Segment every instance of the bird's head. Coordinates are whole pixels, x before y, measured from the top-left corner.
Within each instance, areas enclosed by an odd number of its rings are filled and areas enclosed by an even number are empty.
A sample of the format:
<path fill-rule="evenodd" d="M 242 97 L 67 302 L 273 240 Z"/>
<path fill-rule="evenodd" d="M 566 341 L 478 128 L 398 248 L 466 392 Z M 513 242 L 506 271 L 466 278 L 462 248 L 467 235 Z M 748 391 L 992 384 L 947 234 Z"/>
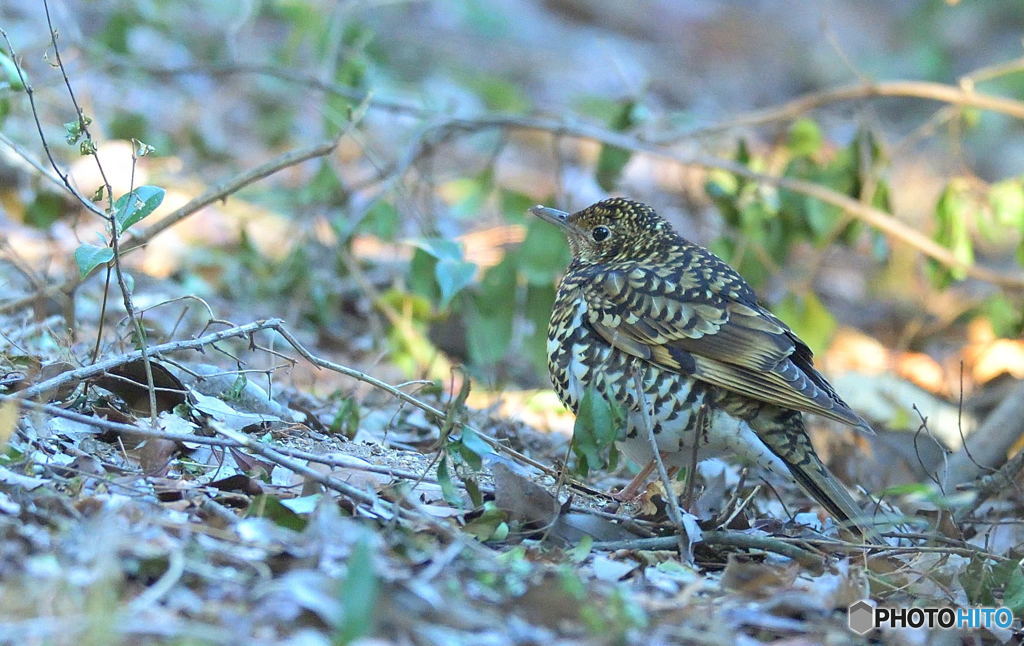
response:
<path fill-rule="evenodd" d="M 611 198 L 600 201 L 573 214 L 540 205 L 530 208 L 531 213 L 559 227 L 567 237 L 574 260 L 586 264 L 646 259 L 666 246 L 679 242 L 679 238 L 668 223 L 659 216 L 649 205 L 623 198 Z"/>

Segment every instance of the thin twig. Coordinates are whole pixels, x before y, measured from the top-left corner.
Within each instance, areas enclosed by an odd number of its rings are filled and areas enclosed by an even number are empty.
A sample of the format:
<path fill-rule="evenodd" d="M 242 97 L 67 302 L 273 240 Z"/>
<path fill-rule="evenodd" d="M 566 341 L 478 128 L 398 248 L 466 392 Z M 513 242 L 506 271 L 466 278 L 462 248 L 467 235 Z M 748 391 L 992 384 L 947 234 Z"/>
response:
<path fill-rule="evenodd" d="M 944 265 L 962 270 L 971 277 L 1002 286 L 1024 288 L 1024 275 L 1003 273 L 977 265 L 964 263 L 949 250 L 922 233 L 884 211 L 820 184 L 789 177 L 771 175 L 755 171 L 739 163 L 704 154 L 684 154 L 662 146 L 642 141 L 631 135 L 610 131 L 599 127 L 550 119 L 507 115 L 477 118 L 453 118 L 439 127 L 473 131 L 491 128 L 504 128 L 545 131 L 557 136 L 567 136 L 590 140 L 673 161 L 683 165 L 723 170 L 757 182 L 802 194 L 824 203 L 836 206 L 870 226 L 908 245 Z"/>
<path fill-rule="evenodd" d="M 122 256 L 142 247 L 158 234 L 208 205 L 224 198 L 250 184 L 295 164 L 328 154 L 336 148 L 337 140 L 332 141 L 298 148 L 287 152 L 261 165 L 231 177 L 218 184 L 171 213 L 149 228 L 134 234 L 125 241 L 126 248 L 121 250 Z M 61 293 L 71 293 L 82 281 L 76 277 L 56 285 L 52 285 L 32 294 L 0 304 L 0 314 L 18 310 L 42 299 Z M 93 209 L 101 215 L 105 214 L 93 205 Z"/>
<path fill-rule="evenodd" d="M 698 135 L 773 122 L 790 120 L 828 104 L 868 98 L 889 97 L 915 98 L 940 102 L 963 107 L 971 107 L 1001 113 L 1019 119 L 1024 119 L 1024 102 L 1009 98 L 976 92 L 971 89 L 938 83 L 918 81 L 891 81 L 862 83 L 810 93 L 776 106 L 750 112 L 713 126 L 669 134 L 654 140 L 661 145 Z"/>
<path fill-rule="evenodd" d="M 323 359 L 311 353 L 287 328 L 281 319 L 268 319 L 230 328 L 193 339 L 169 342 L 151 347 L 149 352 L 153 355 L 203 347 L 228 338 L 249 335 L 259 330 L 272 329 L 282 336 L 297 353 L 312 364 L 353 378 L 389 393 L 397 398 L 422 410 L 439 422 L 443 422 L 446 416 L 444 412 L 389 384 L 355 369 Z M 22 399 L 30 399 L 67 383 L 89 378 L 103 373 L 115 367 L 135 361 L 142 357 L 140 351 L 134 351 L 87 366 L 68 371 L 18 392 L 16 396 Z M 506 446 L 482 431 L 466 424 L 468 428 L 476 433 L 492 447 L 544 472 L 554 478 L 558 475 L 555 470 Z M 580 483 L 570 481 L 574 486 L 585 487 Z"/>
<path fill-rule="evenodd" d="M 29 100 L 30 108 L 44 151 L 51 166 L 65 188 L 81 202 L 87 209 L 105 219 L 108 217 L 106 213 L 83 195 L 71 184 L 68 173 L 64 172 L 57 163 L 51 151 L 40 121 L 34 98 L 34 90 L 23 73 L 21 65 L 17 61 L 17 54 L 6 32 L 0 27 L 0 32 L 6 43 L 11 59 L 14 63 L 20 81 L 25 90 Z"/>
<path fill-rule="evenodd" d="M 704 531 L 702 542 L 712 547 L 729 547 L 747 549 L 756 549 L 774 553 L 790 558 L 811 569 L 820 570 L 823 564 L 822 558 L 814 553 L 793 544 L 774 537 L 748 534 L 732 531 Z M 620 541 L 604 541 L 594 542 L 592 547 L 596 550 L 660 550 L 676 548 L 676 537 L 666 536 L 662 537 L 633 539 Z"/>
<path fill-rule="evenodd" d="M 802 180 L 759 173 L 737 163 L 705 155 L 686 155 L 666 148 L 665 144 L 680 137 L 676 135 L 653 141 L 640 139 L 635 136 L 580 123 L 541 118 L 499 114 L 468 118 L 451 118 L 437 123 L 436 128 L 474 131 L 490 128 L 524 129 L 546 131 L 557 137 L 572 137 L 590 140 L 675 161 L 681 164 L 728 171 L 755 181 L 800 193 L 841 208 L 851 215 L 890 236 L 905 243 L 946 266 L 962 269 L 973 278 L 1009 287 L 1024 288 L 1024 275 L 1007 274 L 975 265 L 966 265 L 950 251 L 923 234 L 881 210 L 823 186 Z M 861 84 L 808 94 L 780 106 L 755 112 L 715 127 L 723 129 L 789 118 L 829 103 L 871 97 L 912 97 L 989 110 L 1024 119 L 1024 102 L 976 92 L 962 87 L 919 81 L 892 81 Z M 412 104 L 375 98 L 368 99 L 365 92 L 352 88 L 323 83 L 314 77 L 298 78 L 292 72 L 261 65 L 217 65 L 204 68 L 146 69 L 151 73 L 258 73 L 281 77 L 356 100 L 367 101 L 371 107 L 427 117 L 438 117 L 436 112 Z"/>
<path fill-rule="evenodd" d="M 242 444 L 231 439 L 176 432 L 142 427 L 75 412 L 58 406 L 20 399 L 14 395 L 0 394 L 0 402 L 13 400 L 26 409 L 73 421 L 99 429 L 132 435 L 142 438 L 161 439 L 187 444 L 227 448 L 245 448 Z M 274 449 L 283 455 L 333 467 L 362 471 L 384 475 L 394 478 L 415 481 L 421 478 L 422 473 L 368 462 L 357 457 L 336 453 L 313 453 L 277 444 Z M 657 525 L 654 521 L 647 521 L 605 511 L 583 505 L 572 504 L 570 510 L 638 526 Z M 427 476 L 421 480 L 434 484 L 439 484 L 436 478 Z M 493 487 L 479 486 L 483 493 L 493 493 Z M 453 481 L 456 486 L 465 489 L 465 483 Z"/>
<path fill-rule="evenodd" d="M 703 401 L 696 412 L 695 432 L 691 449 L 690 460 L 688 467 L 684 499 L 687 509 L 691 509 L 694 502 L 694 498 L 699 449 L 700 442 L 706 432 L 707 416 L 707 405 Z"/>
<path fill-rule="evenodd" d="M 687 562 L 692 563 L 693 559 L 692 544 L 700 537 L 690 536 L 683 522 L 683 517 L 672 483 L 660 454 L 654 429 L 649 402 L 642 382 L 639 361 L 634 361 L 632 373 L 637 400 L 644 426 L 644 430 L 652 453 L 652 457 L 664 489 L 664 496 L 669 517 L 677 529 L 675 537 L 680 556 Z"/>
<path fill-rule="evenodd" d="M 982 476 L 974 483 L 976 495 L 972 505 L 958 508 L 953 512 L 954 523 L 959 523 L 972 514 L 988 499 L 1005 491 L 1010 487 L 1019 491 L 1016 481 L 1018 475 L 1024 467 L 1024 451 L 1018 451 L 1013 457 L 993 473 L 989 473 Z M 957 487 L 961 489 L 967 488 L 964 484 Z"/>
<path fill-rule="evenodd" d="M 446 416 L 444 412 L 389 384 L 355 369 L 320 358 L 308 351 L 278 319 L 272 327 L 305 359 L 314 365 L 354 378 L 386 392 L 401 400 L 414 406 L 427 413 L 436 420 L 443 423 Z M 464 425 L 478 435 L 493 448 L 497 449 L 553 477 L 557 477 L 557 473 L 554 469 L 516 451 L 470 425 Z"/>
<path fill-rule="evenodd" d="M 127 254 L 146 244 L 158 234 L 203 208 L 236 192 L 246 186 L 286 168 L 330 153 L 336 148 L 339 138 L 337 137 L 329 141 L 293 149 L 261 165 L 234 176 L 212 187 L 202 194 L 164 217 L 157 223 L 131 236 L 124 243 L 129 246 L 121 253 Z"/>
<path fill-rule="evenodd" d="M 112 368 L 139 360 L 142 356 L 142 351 L 137 350 L 86 366 L 62 373 L 52 378 L 36 384 L 18 392 L 16 396 L 23 399 L 31 399 L 45 392 L 71 382 L 90 378 L 108 371 Z M 263 329 L 277 329 L 282 323 L 280 319 L 270 319 L 233 327 L 193 339 L 174 341 L 152 346 L 148 353 L 153 356 L 160 354 L 189 349 L 197 349 L 231 337 L 244 336 Z"/>

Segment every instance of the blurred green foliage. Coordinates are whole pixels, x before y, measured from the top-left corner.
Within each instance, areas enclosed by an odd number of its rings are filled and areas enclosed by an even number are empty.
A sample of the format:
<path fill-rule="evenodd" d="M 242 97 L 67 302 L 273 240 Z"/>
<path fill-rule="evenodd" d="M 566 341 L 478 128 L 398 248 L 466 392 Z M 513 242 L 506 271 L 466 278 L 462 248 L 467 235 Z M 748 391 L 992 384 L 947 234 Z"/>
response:
<path fill-rule="evenodd" d="M 221 288 L 234 297 L 257 301 L 284 296 L 300 306 L 300 316 L 317 325 L 328 325 L 345 303 L 331 278 L 350 274 L 352 240 L 367 235 L 407 248 L 411 257 L 374 299 L 388 330 L 379 342 L 409 374 L 423 374 L 440 353 L 431 340 L 432 328 L 456 325 L 462 332 L 455 359 L 468 364 L 474 376 L 492 381 L 523 376 L 524 365 L 544 384 L 546 327 L 558 277 L 570 259 L 565 243 L 557 230 L 523 215 L 528 206 L 551 198 L 526 194 L 499 175 L 495 160 L 507 144 L 506 133 L 491 132 L 472 141 L 452 132 L 424 147 L 443 157 L 463 145 L 444 175 L 445 203 L 429 217 L 420 218 L 406 186 L 387 184 L 366 203 L 332 161 L 320 161 L 308 180 L 272 190 L 247 189 L 243 197 L 301 220 L 310 214 L 326 216 L 340 244 L 333 262 L 323 262 L 323 251 L 296 244 L 283 260 L 267 260 L 245 235 L 238 249 L 207 252 L 196 266 L 224 265 Z M 469 97 L 480 113 L 523 114 L 540 108 L 529 79 L 497 73 L 491 66 L 437 52 L 443 81 L 421 47 L 398 48 L 373 15 L 354 7 L 335 15 L 314 0 L 280 0 L 256 4 L 242 19 L 226 6 L 203 5 L 208 24 L 194 30 L 181 30 L 192 9 L 179 3 L 149 0 L 97 12 L 93 53 L 119 60 L 137 55 L 139 33 L 180 46 L 194 62 L 240 60 L 229 39 L 210 37 L 228 27 L 265 30 L 267 47 L 244 62 L 293 72 L 295 76 L 253 73 L 243 115 L 258 140 L 267 147 L 290 146 L 300 132 L 334 133 L 349 122 L 361 95 L 414 96 L 430 109 L 447 110 L 447 96 Z M 725 225 L 719 238 L 703 241 L 759 289 L 792 265 L 796 249 L 822 250 L 837 245 L 871 256 L 882 274 L 894 262 L 887 238 L 831 204 L 718 170 L 708 173 L 704 193 Z M 898 187 L 890 185 L 890 145 L 881 130 L 865 126 L 825 129 L 811 111 L 792 120 L 773 141 L 736 140 L 730 159 L 754 170 L 817 183 L 890 213 Z M 1018 264 L 1024 265 L 1024 188 L 1020 175 L 986 183 L 966 174 L 952 177 L 933 206 L 926 233 L 967 265 L 1014 239 Z M 101 119 L 105 136 L 151 140 L 163 154 L 237 162 L 240 148 L 188 119 L 169 127 L 127 101 Z M 597 94 L 589 87 L 566 97 L 566 121 L 586 121 L 626 135 L 655 124 L 693 122 L 686 111 L 655 113 L 658 96 L 637 83 L 621 94 Z M 927 2 L 898 14 L 907 35 L 897 72 L 946 82 L 957 73 L 954 45 L 933 35 L 958 14 L 944 2 Z M 808 275 L 788 292 L 773 291 L 770 306 L 816 350 L 825 349 L 838 324 Z M 484 213 L 490 225 L 502 222 L 524 227 L 526 238 L 491 266 L 481 266 L 452 234 L 476 229 Z M 462 30 L 502 44 L 519 35 L 504 10 L 476 0 L 450 8 L 453 33 Z M 964 317 L 985 316 L 1000 335 L 1013 336 L 1024 332 L 1024 315 L 1017 296 L 994 288 L 972 298 Z M 583 164 L 597 186 L 609 194 L 632 192 L 623 175 L 635 156 L 629 149 L 604 145 Z M 969 147 L 1008 127 L 1005 118 L 963 106 L 956 111 L 950 131 Z M 368 156 L 377 154 L 381 123 L 395 124 L 395 139 L 415 140 L 427 118 L 370 110 L 378 129 L 361 137 Z M 61 216 L 59 200 L 41 191 L 27 209 L 27 220 L 44 229 Z M 935 291 L 959 287 L 966 272 L 928 260 L 922 273 Z M 11 58 L 0 50 L 0 120 L 9 108 L 9 97 L 21 87 Z M 1010 69 L 985 79 L 986 90 L 1016 96 L 1024 89 L 1024 71 Z M 972 16 L 995 23 L 1012 17 L 1011 3 L 997 2 Z M 79 269 L 108 262 L 108 249 L 82 247 Z M 81 123 L 68 122 L 68 140 L 82 146 Z M 871 74 L 888 71 L 889 60 L 862 61 Z M 339 91 L 304 86 L 307 76 Z M 371 160 L 385 178 L 390 159 Z M 313 110 L 296 98 L 319 96 Z M 416 14 L 416 7 L 381 10 Z"/>

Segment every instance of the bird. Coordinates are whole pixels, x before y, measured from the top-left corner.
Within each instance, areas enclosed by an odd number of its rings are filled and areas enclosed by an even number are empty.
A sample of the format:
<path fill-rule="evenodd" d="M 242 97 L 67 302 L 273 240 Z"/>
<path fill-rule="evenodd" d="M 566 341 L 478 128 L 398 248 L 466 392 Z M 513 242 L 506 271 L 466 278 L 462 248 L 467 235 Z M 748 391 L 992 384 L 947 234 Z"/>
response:
<path fill-rule="evenodd" d="M 567 238 L 572 258 L 558 285 L 547 334 L 547 362 L 552 383 L 561 401 L 576 414 L 588 388 L 624 409 L 625 423 L 617 447 L 638 466 L 647 465 L 617 498 L 634 497 L 655 464 L 648 428 L 653 432 L 664 465 L 677 468 L 689 465 L 696 449 L 701 457 L 729 456 L 791 478 L 843 526 L 859 533 L 867 541 L 878 542 L 877 534 L 848 490 L 820 460 L 806 431 L 804 414 L 815 414 L 873 434 L 872 426 L 848 406 L 813 364 L 811 349 L 782 321 L 761 304 L 747 280 L 713 252 L 680 236 L 650 205 L 615 196 L 572 213 L 539 205 L 531 208 L 530 213 L 560 228 Z"/>

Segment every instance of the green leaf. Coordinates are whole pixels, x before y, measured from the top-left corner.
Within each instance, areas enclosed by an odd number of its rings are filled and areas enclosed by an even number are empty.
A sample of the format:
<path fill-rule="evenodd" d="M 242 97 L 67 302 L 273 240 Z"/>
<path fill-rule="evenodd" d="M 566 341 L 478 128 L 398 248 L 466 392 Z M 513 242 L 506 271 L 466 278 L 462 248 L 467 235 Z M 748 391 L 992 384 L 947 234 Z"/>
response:
<path fill-rule="evenodd" d="M 360 225 L 361 229 L 384 240 L 390 241 L 394 240 L 399 231 L 400 217 L 398 212 L 394 205 L 386 201 L 378 200 L 366 214 Z"/>
<path fill-rule="evenodd" d="M 19 73 L 18 66 L 13 59 L 0 49 L 0 69 L 2 69 L 8 85 L 12 90 L 24 90 L 25 87 L 21 80 Z M 20 72 L 27 77 L 27 73 L 23 70 Z"/>
<path fill-rule="evenodd" d="M 290 191 L 288 196 L 293 196 L 298 205 L 307 205 L 314 204 L 318 205 L 331 204 L 344 205 L 348 196 L 345 186 L 340 180 L 332 164 L 327 161 L 323 161 L 318 166 L 316 171 L 310 180 L 299 191 Z M 356 226 L 365 226 L 365 221 L 371 217 L 369 213 L 360 221 L 354 222 L 346 218 L 337 218 L 338 222 L 331 222 L 335 226 L 340 225 L 339 229 L 340 237 L 346 241 Z M 371 212 L 383 202 L 383 198 L 376 200 L 370 210 Z"/>
<path fill-rule="evenodd" d="M 487 366 L 495 363 L 504 358 L 512 341 L 514 329 L 515 308 L 510 305 L 506 309 L 491 313 L 483 312 L 477 307 L 469 307 L 467 314 L 466 339 L 468 353 L 473 366 Z M 509 292 L 510 298 L 513 292 Z"/>
<path fill-rule="evenodd" d="M 281 504 L 292 511 L 297 514 L 304 515 L 312 513 L 316 508 L 320 500 L 324 495 L 320 493 L 294 498 L 280 500 Z"/>
<path fill-rule="evenodd" d="M 445 258 L 439 260 L 435 267 L 435 276 L 441 291 L 441 298 L 439 306 L 442 310 L 449 305 L 452 298 L 464 288 L 473 282 L 477 267 L 473 262 Z"/>
<path fill-rule="evenodd" d="M 493 502 L 484 502 L 482 513 L 464 526 L 462 530 L 481 541 L 498 540 L 503 540 L 508 536 L 507 513 L 501 509 Z"/>
<path fill-rule="evenodd" d="M 425 299 L 427 304 L 438 302 L 440 294 L 435 276 L 437 260 L 434 256 L 418 247 L 414 252 L 409 267 L 407 279 L 410 291 L 414 294 Z"/>
<path fill-rule="evenodd" d="M 970 603 L 976 605 L 994 606 L 995 602 L 992 593 L 991 568 L 984 556 L 974 554 L 968 564 L 960 573 L 959 578 Z"/>
<path fill-rule="evenodd" d="M 488 269 L 479 283 L 467 313 L 467 346 L 473 365 L 486 365 L 491 364 L 503 358 L 512 340 L 514 326 L 515 308 L 510 306 L 515 294 L 517 281 L 515 255 L 509 254 L 498 264 Z"/>
<path fill-rule="evenodd" d="M 121 234 L 152 213 L 163 202 L 166 192 L 163 188 L 152 186 L 141 186 L 117 199 L 114 204 L 115 214 L 115 220 L 118 225 L 118 230 Z"/>
<path fill-rule="evenodd" d="M 1018 228 L 1024 228 L 1024 187 L 1019 179 L 1009 179 L 994 184 L 989 188 L 988 200 L 997 224 L 1004 226 Z"/>
<path fill-rule="evenodd" d="M 1020 616 L 1024 609 L 1024 573 L 1021 562 L 1016 562 L 1013 566 L 1007 579 L 1003 596 L 1003 605 L 1009 608 L 1015 616 Z"/>
<path fill-rule="evenodd" d="M 823 137 L 819 126 L 814 120 L 807 118 L 801 118 L 793 123 L 788 134 L 787 146 L 793 156 L 806 156 L 814 154 L 821 148 Z"/>
<path fill-rule="evenodd" d="M 632 152 L 623 148 L 606 145 L 602 148 L 598 159 L 596 177 L 599 186 L 606 191 L 614 190 L 623 170 L 632 157 Z"/>
<path fill-rule="evenodd" d="M 447 201 L 450 202 L 453 215 L 460 217 L 474 216 L 479 213 L 485 202 L 494 190 L 494 177 L 492 169 L 487 169 L 473 177 L 464 177 L 447 182 L 441 187 L 441 191 Z"/>
<path fill-rule="evenodd" d="M 460 450 L 460 454 L 470 467 L 474 469 L 480 469 L 482 465 L 481 459 L 485 456 L 493 453 L 491 446 L 482 439 L 475 431 L 468 427 L 464 426 L 461 433 Z"/>
<path fill-rule="evenodd" d="M 265 494 L 261 494 L 253 498 L 244 516 L 248 518 L 255 517 L 268 518 L 279 526 L 296 531 L 301 531 L 307 526 L 307 520 L 284 505 L 279 498 Z"/>
<path fill-rule="evenodd" d="M 974 253 L 967 222 L 974 213 L 967 192 L 967 188 L 961 181 L 953 180 L 946 187 L 936 206 L 936 218 L 939 226 L 933 238 L 952 252 L 955 258 L 966 265 L 973 264 Z M 949 267 L 929 258 L 928 265 L 933 284 L 940 289 L 945 287 L 955 280 L 963 280 L 967 275 L 964 267 Z"/>
<path fill-rule="evenodd" d="M 772 308 L 778 317 L 788 324 L 799 337 L 816 353 L 822 352 L 826 347 L 837 327 L 836 320 L 814 293 L 810 292 L 801 296 L 791 295 L 783 299 L 779 304 Z"/>
<path fill-rule="evenodd" d="M 493 75 L 484 75 L 469 79 L 467 84 L 484 102 L 489 109 L 514 114 L 526 112 L 531 106 L 530 102 L 521 85 Z"/>
<path fill-rule="evenodd" d="M 112 248 L 108 246 L 98 246 L 90 244 L 82 244 L 74 251 L 74 257 L 80 273 L 80 277 L 84 279 L 87 276 L 97 267 L 113 260 L 114 256 L 114 252 Z"/>
<path fill-rule="evenodd" d="M 524 350 L 532 364 L 539 373 L 546 373 L 547 367 L 547 357 L 546 344 L 547 332 L 556 293 L 554 283 L 549 283 L 545 285 L 531 285 L 527 287 L 525 315 L 530 328 L 522 343 Z"/>
<path fill-rule="evenodd" d="M 565 237 L 557 227 L 535 218 L 527 225 L 527 235 L 519 250 L 519 268 L 526 280 L 532 285 L 553 285 L 556 277 L 564 271 L 571 258 Z"/>
<path fill-rule="evenodd" d="M 829 235 L 843 212 L 835 206 L 812 198 L 804 199 L 806 223 L 815 240 L 820 240 Z M 786 248 L 787 252 L 789 244 Z"/>
<path fill-rule="evenodd" d="M 439 260 L 445 259 L 454 260 L 463 260 L 463 250 L 459 243 L 452 240 L 441 238 L 422 238 L 408 241 L 432 257 Z"/>
<path fill-rule="evenodd" d="M 438 463 L 436 473 L 438 481 L 443 497 L 448 504 L 457 508 L 462 508 L 463 502 L 457 491 L 455 486 L 452 480 L 447 455 L 442 455 Z"/>
<path fill-rule="evenodd" d="M 577 468 L 581 475 L 586 475 L 591 468 L 603 468 L 610 463 L 612 459 L 609 454 L 625 419 L 625 414 L 619 406 L 610 402 L 592 387 L 587 387 L 579 403 L 573 434 L 572 447 L 578 458 Z"/>
<path fill-rule="evenodd" d="M 593 538 L 591 535 L 584 535 L 576 546 L 569 551 L 569 560 L 574 563 L 580 564 L 588 558 L 592 552 Z"/>
<path fill-rule="evenodd" d="M 339 590 L 339 595 L 343 605 L 342 619 L 333 637 L 332 643 L 336 646 L 346 646 L 356 640 L 369 634 L 374 626 L 375 609 L 377 605 L 380 585 L 373 561 L 373 556 L 368 541 L 365 537 L 359 539 L 353 547 L 347 563 L 347 571 Z"/>
<path fill-rule="evenodd" d="M 534 217 L 527 213 L 528 209 L 537 203 L 536 199 L 530 196 L 520 192 L 506 189 L 502 189 L 499 194 L 500 206 L 501 211 L 507 221 L 514 222 L 522 222 L 528 217 L 532 219 Z"/>
<path fill-rule="evenodd" d="M 330 430 L 335 433 L 340 433 L 350 440 L 354 439 L 359 428 L 361 414 L 359 405 L 355 398 L 349 397 L 345 397 L 340 400 L 338 409 L 330 426 Z"/>
<path fill-rule="evenodd" d="M 478 507 L 484 505 L 483 494 L 476 479 L 472 477 L 463 477 L 462 479 L 467 493 L 473 506 Z"/>
<path fill-rule="evenodd" d="M 597 162 L 596 177 L 598 183 L 604 190 L 609 191 L 613 190 L 619 179 L 623 170 L 628 163 L 632 156 L 632 152 L 626 149 L 615 146 L 603 145 Z M 627 100 L 622 103 L 619 109 L 610 120 L 609 126 L 612 130 L 621 132 L 631 128 L 636 122 L 635 116 L 637 105 L 634 100 Z"/>
<path fill-rule="evenodd" d="M 85 128 L 93 122 L 90 117 L 85 116 L 80 120 L 76 120 L 64 123 L 65 137 L 68 144 L 72 145 L 78 142 L 81 137 L 85 134 Z"/>
<path fill-rule="evenodd" d="M 46 229 L 60 218 L 65 209 L 65 200 L 60 194 L 46 191 L 40 191 L 26 208 L 25 217 L 25 222 L 40 229 Z"/>
<path fill-rule="evenodd" d="M 248 379 L 245 373 L 238 373 L 232 384 L 221 392 L 221 397 L 225 400 L 231 402 L 235 402 L 239 401 L 248 384 Z"/>

